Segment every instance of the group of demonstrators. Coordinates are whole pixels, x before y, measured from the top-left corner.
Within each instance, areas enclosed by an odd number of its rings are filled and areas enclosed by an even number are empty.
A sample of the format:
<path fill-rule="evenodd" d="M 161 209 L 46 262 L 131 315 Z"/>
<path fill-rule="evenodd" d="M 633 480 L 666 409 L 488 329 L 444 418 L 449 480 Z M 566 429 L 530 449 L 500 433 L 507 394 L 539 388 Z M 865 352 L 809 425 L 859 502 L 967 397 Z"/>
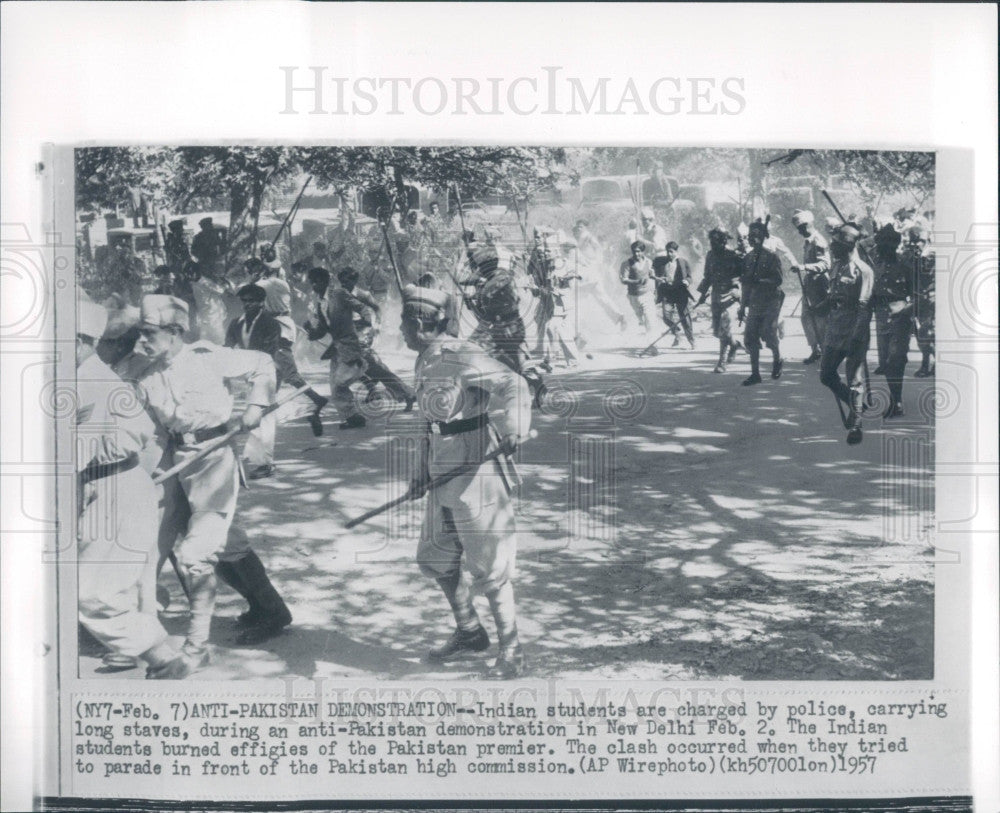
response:
<path fill-rule="evenodd" d="M 870 391 L 866 359 L 874 315 L 879 366 L 891 393 L 885 419 L 903 415 L 903 378 L 913 332 L 924 357 L 916 376 L 933 374 L 934 258 L 925 227 L 887 223 L 867 235 L 856 222 L 835 222 L 822 236 L 808 211 L 795 211 L 791 221 L 803 240 L 801 259 L 770 233 L 768 219 L 737 226 L 735 239 L 722 225 L 708 232 L 708 253 L 687 257 L 647 208 L 624 236 L 628 257 L 613 256 L 619 242 L 604 243 L 579 219 L 570 234 L 539 224 L 521 253 L 504 245 L 499 228 L 461 229 L 450 257 L 439 236 L 447 227 L 439 211 L 407 213 L 380 228 L 402 311 L 397 337 L 417 356 L 412 387 L 376 351 L 388 294 L 361 286 L 358 268 L 331 257 L 320 243 L 287 274 L 272 244 L 247 260 L 234 278 L 223 274 L 224 244 L 209 218 L 188 247 L 180 220 L 171 222 L 155 291 L 99 304 L 84 296 L 79 302 L 77 338 L 80 621 L 108 650 L 109 668 L 146 664 L 148 678 L 182 678 L 209 663 L 209 634 L 219 580 L 247 599 L 247 610 L 238 618 L 238 645 L 259 646 L 287 628 L 293 618 L 235 516 L 243 480 L 273 476 L 277 406 L 299 397 L 309 399 L 306 418 L 314 434 L 324 434 L 323 411 L 333 402 L 342 430 L 361 430 L 380 386 L 398 411 L 417 412 L 427 428 L 406 497 L 428 499 L 417 552 L 417 564 L 439 585 L 456 620 L 452 638 L 427 656 L 437 663 L 488 650 L 492 643 L 472 603 L 474 589 L 486 595 L 495 623 L 499 651 L 486 676 L 505 680 L 523 673 L 526 661 L 518 639 L 513 584 L 515 541 L 512 493 L 519 482 L 512 455 L 530 433 L 532 408 L 545 407 L 546 378 L 559 365 L 572 369 L 594 335 L 573 312 L 583 304 L 623 332 L 629 324 L 619 304 L 626 299 L 643 333 L 657 311 L 675 344 L 695 348 L 693 311 L 708 302 L 719 355 L 713 372 L 724 373 L 742 347 L 751 369 L 742 386 L 761 385 L 760 351 L 769 348 L 773 381 L 783 376 L 781 313 L 790 271 L 800 282 L 802 322 L 810 352 L 803 363 L 818 363 L 820 381 L 834 392 L 850 444 L 862 441 L 861 417 Z M 156 579 L 169 560 L 191 605 L 185 640 L 175 651 L 157 617 Z M 300 373 L 295 354 L 302 338 L 327 344 L 319 358 L 329 363 L 329 395 L 318 393 Z M 218 280 L 229 299 L 216 314 L 192 294 L 195 281 Z M 112 394 L 125 382 L 136 391 L 142 410 L 123 413 Z M 135 561 L 121 561 L 113 547 L 136 552 Z M 242 460 L 232 439 L 246 435 Z M 243 381 L 242 402 L 234 398 L 233 382 Z"/>

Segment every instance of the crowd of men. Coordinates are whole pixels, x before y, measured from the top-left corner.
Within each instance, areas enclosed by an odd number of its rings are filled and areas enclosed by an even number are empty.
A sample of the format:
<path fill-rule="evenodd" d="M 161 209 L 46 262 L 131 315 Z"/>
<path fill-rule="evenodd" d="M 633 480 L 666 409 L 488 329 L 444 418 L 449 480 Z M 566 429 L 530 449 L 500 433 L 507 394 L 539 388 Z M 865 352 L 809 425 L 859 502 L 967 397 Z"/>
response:
<path fill-rule="evenodd" d="M 248 608 L 238 619 L 237 645 L 259 646 L 287 628 L 293 617 L 235 516 L 242 483 L 275 474 L 276 407 L 295 398 L 308 398 L 306 418 L 314 435 L 324 434 L 324 410 L 333 402 L 342 431 L 364 429 L 372 400 L 386 399 L 402 412 L 416 411 L 427 427 L 407 496 L 428 499 L 417 554 L 419 569 L 437 582 L 455 619 L 455 632 L 427 657 L 438 663 L 487 651 L 492 643 L 471 601 L 474 589 L 489 601 L 498 640 L 497 658 L 485 675 L 504 680 L 524 673 L 525 662 L 517 631 L 513 584 L 516 539 L 511 496 L 519 481 L 512 456 L 530 432 L 532 409 L 545 407 L 546 379 L 559 366 L 572 369 L 594 335 L 573 312 L 582 308 L 605 319 L 607 330 L 627 331 L 626 301 L 644 334 L 658 315 L 675 344 L 696 348 L 693 312 L 708 302 L 719 355 L 713 372 L 723 374 L 742 348 L 750 361 L 744 387 L 762 384 L 760 349 L 771 351 L 770 379 L 780 380 L 786 362 L 781 350 L 784 292 L 794 274 L 801 292 L 801 319 L 810 353 L 802 364 L 818 364 L 820 381 L 834 393 L 850 445 L 862 441 L 862 417 L 870 397 L 867 356 L 874 316 L 879 374 L 885 375 L 891 399 L 883 418 L 902 416 L 905 365 L 913 334 L 923 357 L 917 376 L 934 374 L 934 260 L 926 227 L 888 222 L 866 232 L 855 222 L 834 222 L 821 234 L 810 211 L 796 210 L 790 220 L 804 243 L 798 256 L 769 231 L 769 218 L 737 226 L 735 238 L 722 225 L 707 232 L 708 253 L 684 256 L 652 209 L 642 209 L 624 234 L 603 242 L 579 219 L 570 233 L 540 224 L 521 251 L 505 245 L 499 228 L 455 229 L 436 210 L 395 215 L 378 229 L 402 313 L 396 334 L 417 357 L 412 387 L 376 351 L 392 287 L 360 286 L 378 275 L 350 264 L 346 246 L 334 253 L 318 241 L 287 273 L 274 245 L 266 245 L 233 273 L 224 273 L 225 241 L 208 217 L 188 246 L 182 220 L 171 221 L 153 292 L 126 287 L 103 303 L 80 297 L 77 328 L 80 621 L 106 647 L 108 668 L 131 668 L 143 660 L 149 678 L 183 678 L 210 662 L 209 632 L 220 580 L 246 599 Z M 175 651 L 157 617 L 156 579 L 169 561 L 189 601 L 189 618 L 183 646 Z M 325 343 L 320 359 L 329 363 L 329 395 L 318 393 L 300 373 L 295 355 L 302 341 Z M 143 408 L 133 415 L 115 408 L 113 393 L 123 383 L 135 389 Z M 215 285 L 216 300 L 195 296 L 195 286 Z M 246 437 L 242 460 L 232 439 Z M 243 381 L 239 403 L 231 384 Z M 115 546 L 137 556 L 115 556 Z"/>

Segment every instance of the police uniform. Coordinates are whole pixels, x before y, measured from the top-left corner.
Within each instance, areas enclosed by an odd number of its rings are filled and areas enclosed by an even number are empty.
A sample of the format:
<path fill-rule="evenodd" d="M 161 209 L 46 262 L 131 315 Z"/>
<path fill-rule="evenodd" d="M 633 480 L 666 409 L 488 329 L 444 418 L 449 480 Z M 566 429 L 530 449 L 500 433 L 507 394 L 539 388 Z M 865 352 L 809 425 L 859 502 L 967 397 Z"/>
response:
<path fill-rule="evenodd" d="M 474 278 L 470 281 L 476 286 L 470 300 L 477 319 L 477 326 L 469 340 L 483 348 L 490 356 L 525 378 L 536 400 L 540 399 L 545 389 L 541 376 L 532 363 L 527 347 L 527 331 L 519 309 L 520 301 L 518 296 L 513 253 L 494 240 L 496 236 L 493 232 L 491 242 L 473 246 L 469 253 L 469 262 Z"/>
<path fill-rule="evenodd" d="M 802 307 L 801 320 L 805 337 L 811 353 L 806 362 L 811 363 L 817 359 L 821 350 L 826 328 L 826 310 L 824 302 L 829 289 L 829 280 L 827 275 L 830 265 L 828 242 L 817 230 L 813 229 L 811 234 L 805 239 L 803 246 L 803 260 L 801 266 L 804 277 L 802 281 Z M 814 218 L 810 211 L 795 211 L 792 217 L 792 223 L 797 227 L 803 224 L 813 224 Z"/>
<path fill-rule="evenodd" d="M 189 253 L 194 256 L 199 266 L 199 270 L 202 275 L 212 277 L 216 274 L 223 249 L 221 237 L 214 228 L 213 221 L 210 217 L 199 220 L 200 231 L 193 237 Z"/>
<path fill-rule="evenodd" d="M 877 372 L 885 373 L 890 394 L 890 405 L 884 417 L 894 417 L 902 414 L 902 388 L 908 350 L 912 333 L 913 307 L 915 292 L 914 269 L 895 253 L 901 236 L 888 224 L 876 236 L 876 246 L 883 240 L 884 250 L 875 254 L 873 267 L 874 279 L 872 302 L 874 309 L 879 365 Z"/>
<path fill-rule="evenodd" d="M 916 341 L 922 355 L 921 366 L 914 374 L 917 378 L 933 375 L 934 369 L 933 359 L 935 354 L 935 253 L 926 248 L 926 242 L 929 236 L 927 232 L 919 227 L 910 230 L 910 244 L 903 260 L 912 267 L 916 286 L 915 318 L 916 324 Z M 920 242 L 925 244 L 922 248 Z"/>
<path fill-rule="evenodd" d="M 743 259 L 741 282 L 743 305 L 747 310 L 744 337 L 744 344 L 750 357 L 752 374 L 743 384 L 755 383 L 760 380 L 759 371 L 759 356 L 762 341 L 771 351 L 773 356 L 772 377 L 780 377 L 782 362 L 779 343 L 778 326 L 784 295 L 781 286 L 783 281 L 779 256 L 763 246 L 752 249 Z"/>
<path fill-rule="evenodd" d="M 418 404 L 430 430 L 414 479 L 423 482 L 462 466 L 468 471 L 430 491 L 416 558 L 421 571 L 439 581 L 452 607 L 458 629 L 450 642 L 430 655 L 442 661 L 464 651 L 483 651 L 490 643 L 471 603 L 471 593 L 461 574 L 463 566 L 489 601 L 498 629 L 501 653 L 490 677 L 513 677 L 524 665 L 517 637 L 512 583 L 515 567 L 516 539 L 514 509 L 511 497 L 517 474 L 504 458 L 483 462 L 483 457 L 498 450 L 501 436 L 526 434 L 530 428 L 531 400 L 525 380 L 469 342 L 449 336 L 440 330 L 418 356 L 415 369 Z M 404 293 L 404 315 L 434 320 L 443 318 L 446 299 L 442 291 L 409 286 Z M 500 409 L 499 425 L 495 428 L 489 411 Z"/>
<path fill-rule="evenodd" d="M 250 387 L 247 404 L 265 408 L 273 401 L 276 377 L 272 360 L 261 352 L 220 347 L 206 342 L 184 345 L 174 356 L 156 361 L 137 354 L 130 356 L 126 377 L 133 381 L 157 425 L 166 447 L 161 469 L 194 460 L 189 466 L 164 483 L 163 512 L 160 528 L 160 544 L 163 554 L 173 548 L 191 595 L 191 616 L 183 652 L 195 666 L 207 662 L 207 642 L 215 601 L 217 564 L 227 562 L 241 572 L 238 592 L 253 592 L 268 609 L 270 619 L 290 617 L 263 573 L 263 567 L 247 543 L 245 535 L 230 533 L 242 478 L 233 445 L 224 445 L 195 460 L 210 442 L 226 433 L 235 401 L 225 382 L 230 379 L 245 379 Z M 164 328 L 174 325 L 187 329 L 186 305 L 175 297 L 151 295 L 142 299 L 142 325 Z"/>
<path fill-rule="evenodd" d="M 154 577 L 157 554 L 157 495 L 149 473 L 160 459 L 153 424 L 136 400 L 129 387 L 93 352 L 77 364 L 76 465 L 78 492 L 78 604 L 81 625 L 127 664 L 142 656 L 150 665 L 150 677 L 155 669 L 163 669 L 175 654 L 167 643 L 167 633 L 159 622 L 154 608 L 142 600 L 149 597 L 148 583 Z M 78 333 L 95 343 L 104 333 L 108 314 L 102 306 L 83 299 L 79 305 Z M 169 677 L 183 677 L 175 668 Z"/>
<path fill-rule="evenodd" d="M 175 273 L 182 272 L 186 263 L 190 261 L 191 255 L 184 233 L 184 219 L 178 219 L 170 222 L 164 245 L 164 250 L 167 263 Z"/>
<path fill-rule="evenodd" d="M 700 304 L 710 295 L 713 334 L 720 342 L 719 360 L 713 372 L 721 373 L 726 370 L 726 365 L 734 357 L 738 345 L 733 335 L 733 324 L 732 311 L 738 304 L 741 263 L 737 254 L 725 246 L 730 236 L 724 232 L 715 231 L 709 235 L 712 247 L 706 255 L 703 278 L 699 284 Z"/>
<path fill-rule="evenodd" d="M 538 299 L 538 307 L 536 312 L 537 338 L 536 352 L 542 359 L 543 366 L 551 370 L 552 354 L 561 351 L 567 366 L 574 366 L 578 362 L 575 338 L 564 335 L 568 313 L 566 300 L 570 292 L 571 282 L 568 278 L 565 259 L 562 255 L 561 246 L 552 246 L 548 241 L 557 242 L 559 238 L 554 231 L 535 231 L 536 244 L 529 259 L 528 273 L 534 284 L 533 292 Z"/>
<path fill-rule="evenodd" d="M 850 408 L 846 424 L 849 430 L 848 443 L 856 443 L 861 441 L 861 414 L 863 406 L 865 379 L 865 359 L 870 342 L 871 298 L 874 280 L 873 270 L 857 257 L 855 247 L 859 233 L 850 226 L 843 226 L 835 235 L 833 242 L 842 244 L 850 253 L 846 258 L 838 258 L 834 251 L 830 269 L 831 287 L 829 299 L 831 308 L 828 318 L 820 365 L 820 381 Z M 839 375 L 838 366 L 845 361 L 846 385 Z"/>

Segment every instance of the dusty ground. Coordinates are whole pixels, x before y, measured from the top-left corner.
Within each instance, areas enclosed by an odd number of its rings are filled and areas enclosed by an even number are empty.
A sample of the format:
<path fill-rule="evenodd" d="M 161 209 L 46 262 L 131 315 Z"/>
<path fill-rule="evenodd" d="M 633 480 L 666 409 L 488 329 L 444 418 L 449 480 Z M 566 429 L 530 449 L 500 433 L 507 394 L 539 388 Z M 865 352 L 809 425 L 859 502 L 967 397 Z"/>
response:
<path fill-rule="evenodd" d="M 847 447 L 832 396 L 819 383 L 816 367 L 799 363 L 806 351 L 797 317 L 786 320 L 786 372 L 778 383 L 766 378 L 770 357 L 764 352 L 765 383 L 749 389 L 738 386 L 749 370 L 743 353 L 725 375 L 713 375 L 716 343 L 701 318 L 697 351 L 671 350 L 666 338 L 659 356 L 639 360 L 633 351 L 653 340 L 592 323 L 604 336 L 586 349 L 595 355 L 573 371 L 557 371 L 550 380 L 558 395 L 545 414 L 536 413 L 537 438 L 524 446 L 520 463 L 518 600 L 521 632 L 533 676 L 617 679 L 930 679 L 933 667 L 933 379 L 906 382 L 907 418 L 883 425 L 884 379 L 873 379 L 878 406 L 866 423 L 863 444 Z M 329 410 L 324 438 L 315 439 L 304 422 L 294 416 L 278 431 L 278 474 L 242 493 L 238 516 L 296 617 L 288 631 L 258 650 L 232 648 L 235 616 L 245 608 L 238 596 L 223 587 L 213 628 L 214 664 L 195 677 L 209 679 L 297 676 L 370 676 L 382 679 L 475 676 L 488 658 L 431 669 L 421 656 L 450 632 L 450 616 L 442 596 L 413 563 L 422 504 L 413 504 L 349 532 L 343 521 L 402 492 L 404 437 L 419 425 L 415 414 L 372 420 L 364 431 L 340 432 Z M 183 634 L 184 597 L 168 567 L 161 580 L 171 593 L 171 607 L 160 617 L 173 634 Z M 412 374 L 413 354 L 390 347 L 382 354 L 394 369 Z M 101 671 L 97 649 L 82 648 L 81 676 Z M 325 369 L 307 361 L 303 371 L 325 391 Z M 138 669 L 116 676 L 142 678 Z"/>

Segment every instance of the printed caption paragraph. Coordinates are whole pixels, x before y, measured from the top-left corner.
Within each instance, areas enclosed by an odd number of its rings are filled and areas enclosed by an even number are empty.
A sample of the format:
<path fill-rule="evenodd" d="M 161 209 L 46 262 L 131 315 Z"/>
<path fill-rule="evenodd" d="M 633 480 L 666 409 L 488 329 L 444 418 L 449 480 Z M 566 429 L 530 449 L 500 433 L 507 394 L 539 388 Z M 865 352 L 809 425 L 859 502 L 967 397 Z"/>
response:
<path fill-rule="evenodd" d="M 513 776 L 578 787 L 610 778 L 653 790 L 666 778 L 713 782 L 743 787 L 755 776 L 846 777 L 855 788 L 862 777 L 886 778 L 913 771 L 913 763 L 927 760 L 964 710 L 954 697 L 927 690 L 884 693 L 755 694 L 746 690 L 671 692 L 672 699 L 645 705 L 630 692 L 623 701 L 603 698 L 599 704 L 576 697 L 532 703 L 504 699 L 501 692 L 462 694 L 392 692 L 392 700 L 206 698 L 154 698 L 124 702 L 77 694 L 70 728 L 73 784 L 117 792 L 143 777 L 162 776 L 177 795 L 193 797 L 201 785 L 238 794 L 243 783 L 268 777 L 295 781 L 291 787 L 299 796 L 315 783 L 315 795 L 329 795 L 331 786 L 356 793 L 363 785 L 375 796 L 399 779 L 443 790 L 452 775 L 483 788 Z M 287 793 L 289 784 L 274 786 Z"/>

